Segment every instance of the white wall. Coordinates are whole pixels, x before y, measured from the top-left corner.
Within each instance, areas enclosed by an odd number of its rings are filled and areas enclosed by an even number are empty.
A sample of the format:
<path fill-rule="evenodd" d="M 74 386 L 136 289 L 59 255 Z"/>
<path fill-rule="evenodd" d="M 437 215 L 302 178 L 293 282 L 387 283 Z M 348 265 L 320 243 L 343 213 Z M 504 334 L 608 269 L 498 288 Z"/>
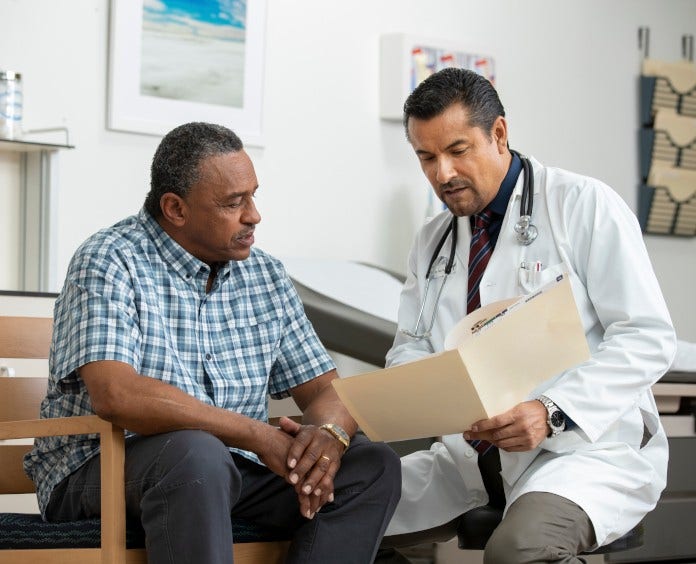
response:
<path fill-rule="evenodd" d="M 373 262 L 402 272 L 409 244 L 425 212 L 427 185 L 397 123 L 385 123 L 378 118 L 379 35 L 395 31 L 459 42 L 463 47 L 496 57 L 498 90 L 507 109 L 512 146 L 547 163 L 595 176 L 612 185 L 635 210 L 638 178 L 637 145 L 637 84 L 641 55 L 636 44 L 638 26 L 651 26 L 651 57 L 672 60 L 679 58 L 681 35 L 696 32 L 696 3 L 692 0 L 500 0 L 491 3 L 472 0 L 356 0 L 347 3 L 334 0 L 268 0 L 264 112 L 265 148 L 249 148 L 261 183 L 258 202 L 264 220 L 257 231 L 259 245 L 275 254 L 352 259 Z M 61 153 L 60 174 L 58 262 L 60 280 L 76 247 L 90 233 L 138 210 L 147 190 L 149 161 L 159 138 L 105 130 L 108 21 L 108 0 L 0 0 L 0 67 L 20 71 L 24 77 L 26 128 L 67 125 L 77 149 Z M 680 338 L 696 341 L 696 311 L 693 290 L 696 285 L 696 239 L 645 237 Z M 13 279 L 12 237 L 16 237 L 11 216 L 0 228 L 0 284 Z M 5 182 L 12 159 L 0 159 L 0 222 L 13 204 L 13 182 Z"/>

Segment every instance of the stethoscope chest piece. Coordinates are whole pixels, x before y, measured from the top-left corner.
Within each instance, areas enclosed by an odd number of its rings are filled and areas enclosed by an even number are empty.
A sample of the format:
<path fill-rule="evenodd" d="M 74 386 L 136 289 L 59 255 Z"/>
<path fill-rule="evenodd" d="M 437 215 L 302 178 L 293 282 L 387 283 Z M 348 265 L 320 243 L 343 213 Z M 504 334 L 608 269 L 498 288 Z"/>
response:
<path fill-rule="evenodd" d="M 534 242 L 538 235 L 538 229 L 531 222 L 531 215 L 522 215 L 516 223 L 514 227 L 517 241 L 521 244 L 527 246 Z"/>

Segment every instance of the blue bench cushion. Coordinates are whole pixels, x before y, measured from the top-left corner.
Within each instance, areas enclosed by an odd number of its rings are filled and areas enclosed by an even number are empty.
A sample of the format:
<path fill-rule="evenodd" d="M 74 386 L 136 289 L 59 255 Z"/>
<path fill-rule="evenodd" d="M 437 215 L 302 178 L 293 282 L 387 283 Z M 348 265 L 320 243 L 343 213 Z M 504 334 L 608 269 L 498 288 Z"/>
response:
<path fill-rule="evenodd" d="M 0 549 L 74 548 L 95 548 L 100 546 L 100 520 L 96 518 L 70 522 L 45 523 L 39 514 L 0 513 Z M 242 519 L 232 518 L 232 525 L 234 542 L 257 542 L 279 540 L 289 540 L 293 532 L 282 529 L 263 527 Z M 127 548 L 141 548 L 145 546 L 145 535 L 140 523 L 128 521 L 126 531 L 126 540 Z"/>

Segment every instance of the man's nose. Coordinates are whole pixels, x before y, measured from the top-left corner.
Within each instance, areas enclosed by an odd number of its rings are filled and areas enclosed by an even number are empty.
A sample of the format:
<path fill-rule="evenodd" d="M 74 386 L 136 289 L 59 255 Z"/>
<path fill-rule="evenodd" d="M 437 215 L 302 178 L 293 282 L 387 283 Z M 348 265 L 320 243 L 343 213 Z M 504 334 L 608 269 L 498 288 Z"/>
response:
<path fill-rule="evenodd" d="M 455 168 L 451 159 L 447 157 L 442 157 L 438 159 L 437 165 L 436 178 L 439 184 L 444 184 L 448 182 L 456 176 L 456 172 Z"/>
<path fill-rule="evenodd" d="M 250 198 L 245 206 L 244 213 L 242 217 L 242 223 L 249 224 L 253 225 L 257 224 L 261 221 L 261 217 L 256 207 L 254 200 Z"/>

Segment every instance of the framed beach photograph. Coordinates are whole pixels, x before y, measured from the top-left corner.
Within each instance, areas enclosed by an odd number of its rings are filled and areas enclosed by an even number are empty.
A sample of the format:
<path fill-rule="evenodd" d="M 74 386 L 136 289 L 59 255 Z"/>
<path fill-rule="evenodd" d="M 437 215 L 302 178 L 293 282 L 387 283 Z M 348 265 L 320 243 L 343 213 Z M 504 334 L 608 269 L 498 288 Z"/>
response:
<path fill-rule="evenodd" d="M 109 55 L 109 79 L 107 129 L 155 135 L 163 135 L 178 125 L 192 121 L 219 123 L 235 131 L 246 145 L 262 146 L 262 106 L 266 0 L 111 0 Z"/>

